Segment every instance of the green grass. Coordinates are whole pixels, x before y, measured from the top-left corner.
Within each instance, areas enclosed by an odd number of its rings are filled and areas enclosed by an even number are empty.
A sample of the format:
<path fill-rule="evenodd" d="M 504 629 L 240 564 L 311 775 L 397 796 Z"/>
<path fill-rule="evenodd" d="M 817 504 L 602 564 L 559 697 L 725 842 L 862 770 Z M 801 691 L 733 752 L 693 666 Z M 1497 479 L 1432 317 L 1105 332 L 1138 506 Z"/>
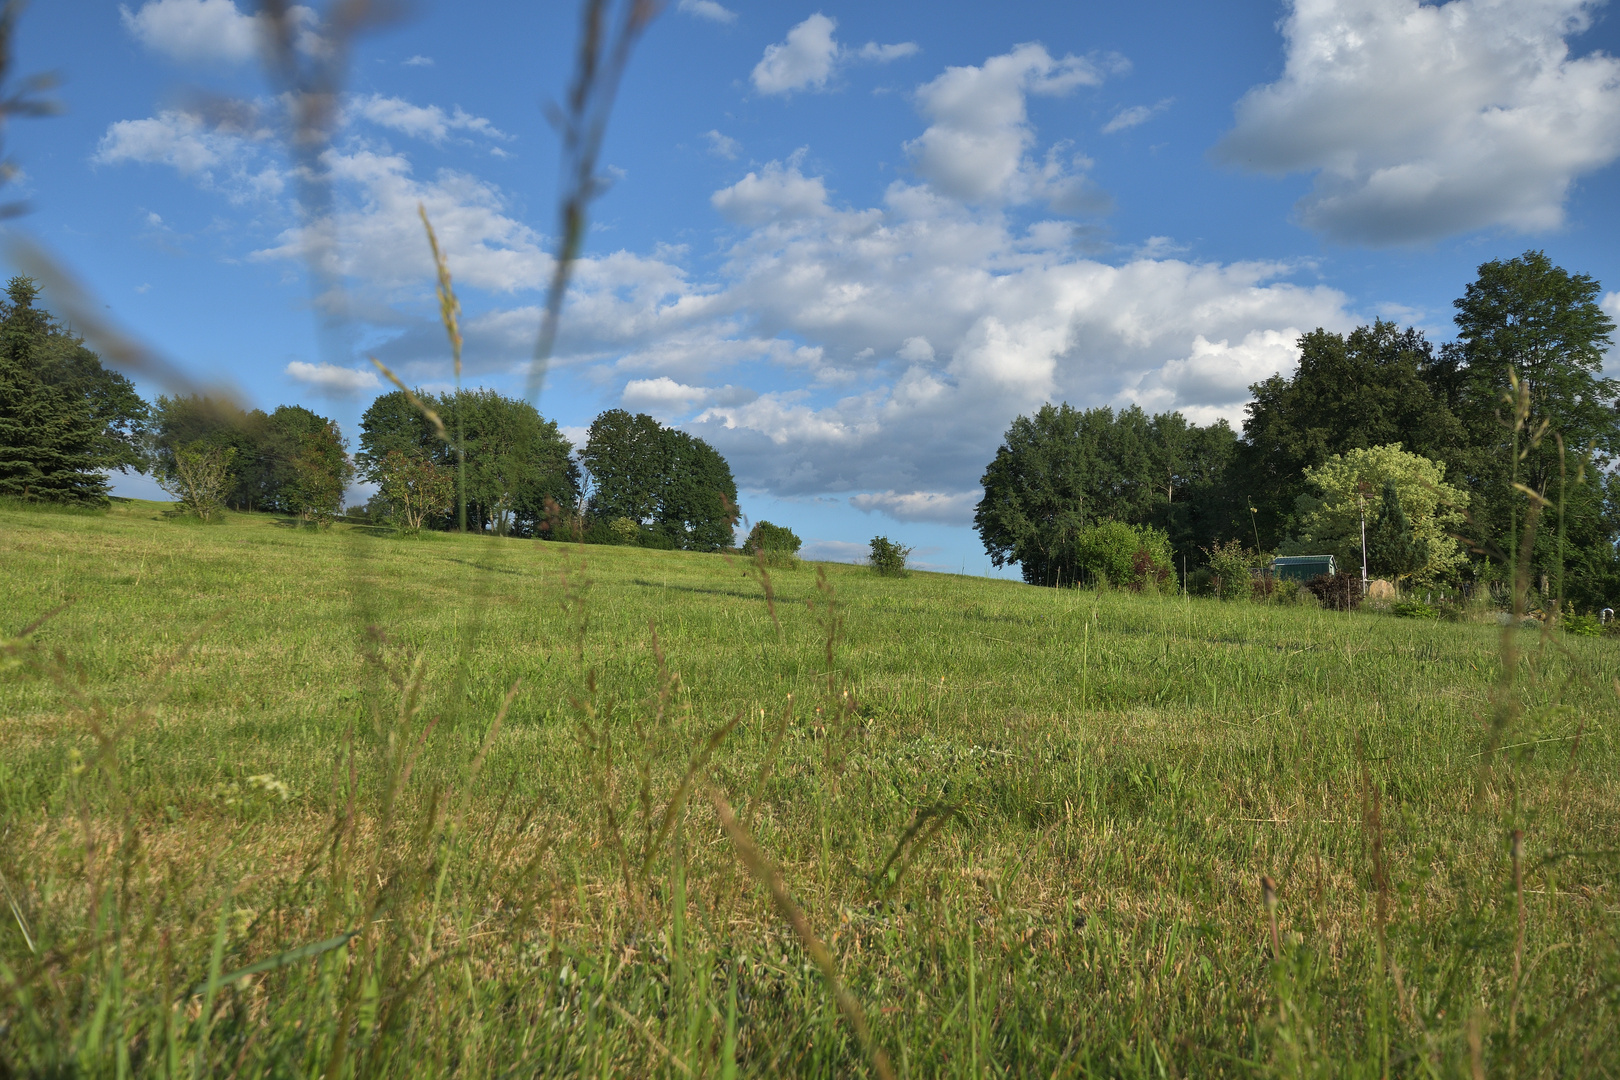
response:
<path fill-rule="evenodd" d="M 134 501 L 95 516 L 0 508 L 1 638 L 68 600 L 72 604 L 0 656 L 0 870 L 11 898 L 0 931 L 0 1071 L 26 1075 L 861 1075 L 875 1068 L 810 955 L 716 819 L 724 798 L 775 866 L 899 1076 L 1615 1075 L 1620 1049 L 1609 1035 L 1620 991 L 1615 892 L 1620 773 L 1613 733 L 1620 658 L 1612 641 L 1514 630 L 1511 681 L 1497 627 L 1206 600 L 1030 588 L 1005 581 L 809 564 L 771 574 L 776 621 L 752 565 L 720 556 L 432 534 L 415 541 L 348 525 L 316 533 L 258 514 L 205 527 Z M 1260 877 L 1277 881 L 1276 959 Z M 1517 890 L 1509 835 L 1525 835 Z"/>

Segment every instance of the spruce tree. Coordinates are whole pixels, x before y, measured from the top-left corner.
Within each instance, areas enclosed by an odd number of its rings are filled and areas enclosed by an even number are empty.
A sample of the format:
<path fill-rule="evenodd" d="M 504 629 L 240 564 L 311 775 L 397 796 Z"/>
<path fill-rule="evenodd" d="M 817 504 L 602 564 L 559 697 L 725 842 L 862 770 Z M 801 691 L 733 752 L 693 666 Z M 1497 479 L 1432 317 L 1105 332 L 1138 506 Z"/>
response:
<path fill-rule="evenodd" d="M 36 500 L 97 505 L 105 504 L 108 482 L 101 470 L 103 456 L 97 420 L 83 402 L 59 390 L 41 377 L 54 327 L 48 313 L 34 306 L 39 287 L 29 278 L 17 276 L 7 284 L 7 300 L 0 307 L 0 495 Z"/>

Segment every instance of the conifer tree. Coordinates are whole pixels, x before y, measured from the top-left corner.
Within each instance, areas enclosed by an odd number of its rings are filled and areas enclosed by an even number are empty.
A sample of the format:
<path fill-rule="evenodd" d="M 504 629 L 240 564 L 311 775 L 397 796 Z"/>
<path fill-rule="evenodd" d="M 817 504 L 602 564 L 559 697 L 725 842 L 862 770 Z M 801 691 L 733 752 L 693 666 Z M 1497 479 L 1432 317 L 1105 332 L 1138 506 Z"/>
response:
<path fill-rule="evenodd" d="M 101 435 L 95 416 L 79 400 L 53 386 L 41 376 L 54 328 L 48 312 L 34 306 L 39 288 L 30 278 L 19 276 L 9 280 L 6 300 L 0 308 L 0 494 L 25 499 L 96 505 L 105 504 L 108 485 L 103 469 Z"/>

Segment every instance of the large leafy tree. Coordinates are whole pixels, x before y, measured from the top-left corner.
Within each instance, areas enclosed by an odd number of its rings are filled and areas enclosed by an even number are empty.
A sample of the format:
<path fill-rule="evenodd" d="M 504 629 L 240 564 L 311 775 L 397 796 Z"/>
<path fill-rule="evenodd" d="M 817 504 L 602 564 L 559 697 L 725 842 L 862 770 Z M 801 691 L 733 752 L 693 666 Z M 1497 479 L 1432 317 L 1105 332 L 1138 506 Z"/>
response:
<path fill-rule="evenodd" d="M 530 404 L 487 390 L 465 390 L 440 397 L 418 390 L 414 397 L 439 417 L 447 433 L 462 430 L 466 456 L 466 497 L 469 521 L 499 533 L 529 536 L 546 534 L 551 526 L 548 505 L 570 508 L 579 498 L 580 478 L 570 444 L 553 421 L 545 420 Z M 365 478 L 382 485 L 407 467 L 419 470 L 422 462 L 439 469 L 455 471 L 456 450 L 405 393 L 397 391 L 379 396 L 363 415 L 356 462 Z M 448 527 L 457 515 L 453 508 L 449 515 L 428 523 Z"/>
<path fill-rule="evenodd" d="M 11 278 L 0 311 L 0 494 L 42 500 L 98 505 L 106 503 L 106 470 L 141 463 L 133 445 L 121 442 L 119 437 L 131 435 L 130 425 L 139 423 L 144 408 L 125 379 L 102 369 L 97 358 L 35 303 L 39 290 L 30 277 Z"/>
<path fill-rule="evenodd" d="M 712 551 L 732 545 L 737 489 L 728 462 L 707 443 L 677 429 L 666 428 L 650 416 L 617 409 L 604 412 L 593 421 L 581 459 L 591 479 L 590 512 L 596 519 L 608 521 L 625 517 L 649 529 L 666 543 L 692 550 Z"/>
<path fill-rule="evenodd" d="M 1364 516 L 1368 525 L 1367 552 L 1370 571 L 1423 582 L 1452 579 L 1467 564 L 1467 554 L 1454 536 L 1470 499 L 1466 492 L 1446 482 L 1446 466 L 1431 459 L 1404 451 L 1398 443 L 1346 452 L 1306 471 L 1305 478 L 1314 493 L 1310 508 L 1299 517 L 1304 546 L 1314 553 L 1334 553 L 1345 567 L 1360 565 L 1362 548 L 1361 527 Z"/>
<path fill-rule="evenodd" d="M 665 429 L 663 436 L 666 473 L 658 493 L 655 528 L 676 545 L 687 550 L 714 551 L 733 545 L 738 490 L 728 464 L 720 454 L 704 441 L 679 430 Z"/>
<path fill-rule="evenodd" d="M 980 481 L 985 493 L 975 512 L 975 527 L 996 566 L 1018 563 L 1027 582 L 1046 584 L 1078 581 L 1081 571 L 1077 543 L 1084 531 L 1102 522 L 1159 523 L 1186 544 L 1206 528 L 1215 533 L 1231 527 L 1220 489 L 1234 438 L 1224 423 L 1199 429 L 1174 412 L 1150 418 L 1136 406 L 1116 414 L 1108 408 L 1079 411 L 1068 405 L 1047 405 L 1030 417 L 1017 417 Z"/>
<path fill-rule="evenodd" d="M 466 495 L 469 520 L 500 534 L 534 535 L 548 530 L 547 502 L 566 508 L 577 500 L 579 478 L 569 441 L 562 436 L 555 422 L 543 419 L 531 404 L 487 390 L 463 390 L 437 399 L 436 407 L 449 431 L 463 431 L 466 460 Z M 441 441 L 440 460 L 447 467 L 454 462 L 453 451 Z"/>
<path fill-rule="evenodd" d="M 591 424 L 580 458 L 591 482 L 590 509 L 592 516 L 602 520 L 625 518 L 650 525 L 658 510 L 660 489 L 667 474 L 665 429 L 651 416 L 615 408 L 599 414 Z"/>
<path fill-rule="evenodd" d="M 150 442 L 152 469 L 160 482 L 171 485 L 179 480 L 182 470 L 180 451 L 209 448 L 229 451 L 230 479 L 225 489 L 224 503 L 237 510 L 276 509 L 273 498 L 272 461 L 266 450 L 269 443 L 268 416 L 260 410 L 245 410 L 227 399 L 197 394 L 158 397 L 152 411 Z"/>
<path fill-rule="evenodd" d="M 1615 322 L 1600 307 L 1601 286 L 1594 278 L 1555 266 L 1542 251 L 1530 251 L 1514 259 L 1486 262 L 1455 304 L 1458 341 L 1442 384 L 1465 422 L 1467 438 L 1458 463 L 1475 497 L 1469 535 L 1483 547 L 1493 542 L 1510 551 L 1530 509 L 1528 499 L 1513 486 L 1521 483 L 1556 502 L 1564 477 L 1567 541 L 1585 551 L 1565 550 L 1579 568 L 1574 591 L 1595 601 L 1606 588 L 1598 579 L 1614 575 L 1614 543 L 1620 523 L 1603 493 L 1620 446 L 1620 384 L 1602 374 L 1603 355 L 1614 343 Z M 1545 528 L 1535 543 L 1536 569 L 1550 578 L 1556 575 L 1558 555 L 1552 519 L 1543 519 Z M 1591 453 L 1584 492 L 1575 490 L 1571 483 L 1585 454 Z M 1518 379 L 1524 411 L 1522 423 L 1517 422 L 1513 381 Z M 1561 461 L 1558 438 L 1567 450 Z"/>
<path fill-rule="evenodd" d="M 1250 388 L 1256 399 L 1249 404 L 1233 482 L 1258 510 L 1258 525 L 1268 543 L 1298 527 L 1297 497 L 1308 492 L 1304 474 L 1339 454 L 1399 442 L 1411 452 L 1451 462 L 1463 434 L 1458 419 L 1431 383 L 1431 375 L 1441 362 L 1421 332 L 1379 320 L 1345 335 L 1318 329 L 1299 338 L 1300 361 L 1292 376 L 1276 375 Z"/>

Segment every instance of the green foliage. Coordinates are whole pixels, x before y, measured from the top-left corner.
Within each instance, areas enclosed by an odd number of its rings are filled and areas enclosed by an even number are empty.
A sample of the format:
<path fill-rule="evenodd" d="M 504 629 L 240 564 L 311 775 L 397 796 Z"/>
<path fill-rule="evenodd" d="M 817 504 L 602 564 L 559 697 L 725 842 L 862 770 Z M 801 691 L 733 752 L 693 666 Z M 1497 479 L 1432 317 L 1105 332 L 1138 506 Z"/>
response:
<path fill-rule="evenodd" d="M 1243 546 L 1242 542 L 1236 539 L 1217 543 L 1207 550 L 1210 589 L 1222 600 L 1245 599 L 1251 595 L 1252 570 L 1260 557 Z"/>
<path fill-rule="evenodd" d="M 908 575 L 907 560 L 913 548 L 904 546 L 885 537 L 879 536 L 871 539 L 868 565 L 881 576 L 899 577 Z"/>
<path fill-rule="evenodd" d="M 594 420 L 580 457 L 591 480 L 590 510 L 594 517 L 605 520 L 623 517 L 646 526 L 672 546 L 695 551 L 716 551 L 733 546 L 737 493 L 735 481 L 726 460 L 707 443 L 677 429 L 666 428 L 651 417 L 619 409 L 606 411 Z"/>
<path fill-rule="evenodd" d="M 1318 329 L 1299 338 L 1300 362 L 1291 376 L 1276 375 L 1249 388 L 1255 399 L 1248 406 L 1235 481 L 1242 484 L 1259 510 L 1259 528 L 1278 537 L 1299 525 L 1293 512 L 1296 499 L 1307 491 L 1307 473 L 1335 456 L 1396 442 L 1419 454 L 1442 458 L 1459 443 L 1463 429 L 1430 378 L 1440 361 L 1422 333 L 1380 320 L 1344 335 Z"/>
<path fill-rule="evenodd" d="M 1437 619 L 1440 614 L 1437 609 L 1424 602 L 1413 599 L 1395 601 L 1390 607 L 1390 613 L 1400 618 L 1425 619 Z"/>
<path fill-rule="evenodd" d="M 1108 521 L 1142 524 L 1156 523 L 1171 541 L 1190 550 L 1193 536 L 1232 528 L 1231 499 L 1220 487 L 1235 438 L 1223 421 L 1204 429 L 1191 426 L 1176 412 L 1150 418 L 1136 406 L 1116 414 L 1106 408 L 1078 411 L 1065 404 L 1044 406 L 1032 417 L 1017 417 L 981 480 L 985 493 L 975 512 L 975 527 L 995 566 L 1019 563 L 1025 582 L 1048 585 L 1076 581 L 1081 572 L 1076 544 L 1084 530 Z"/>
<path fill-rule="evenodd" d="M 389 451 L 372 467 L 371 472 L 379 486 L 379 495 L 389 507 L 390 515 L 402 533 L 418 536 L 426 521 L 446 517 L 455 503 L 455 476 L 449 468 L 437 464 L 420 451 L 408 452 L 395 449 Z"/>
<path fill-rule="evenodd" d="M 1565 612 L 1559 619 L 1559 625 L 1566 634 L 1581 637 L 1597 637 L 1602 636 L 1604 629 L 1599 617 L 1594 614 L 1583 614 L 1572 612 Z"/>
<path fill-rule="evenodd" d="M 613 519 L 606 523 L 607 530 L 614 538 L 615 543 L 623 545 L 638 545 L 641 537 L 641 527 L 638 522 L 628 517 L 621 516 Z"/>
<path fill-rule="evenodd" d="M 1444 482 L 1445 465 L 1390 445 L 1350 451 L 1306 472 L 1306 477 L 1321 499 L 1299 524 L 1307 545 L 1337 555 L 1340 566 L 1360 566 L 1362 513 L 1368 520 L 1369 562 L 1403 578 L 1425 583 L 1451 579 L 1467 564 L 1467 554 L 1453 535 L 1461 525 L 1469 494 Z M 1380 511 L 1379 493 L 1387 488 L 1395 504 Z M 1373 542 L 1381 535 L 1393 554 Z"/>
<path fill-rule="evenodd" d="M 528 403 L 486 390 L 462 390 L 440 396 L 418 390 L 414 396 L 445 425 L 445 437 L 402 390 L 378 396 L 363 414 L 356 463 L 362 476 L 378 484 L 390 452 L 425 459 L 442 469 L 457 471 L 458 459 L 452 442 L 458 429 L 465 441 L 466 501 L 469 521 L 480 531 L 527 537 L 549 536 L 555 519 L 577 505 L 581 481 L 570 444 L 553 421 L 546 420 Z M 427 516 L 426 524 L 440 528 L 453 528 L 459 514 L 448 510 Z"/>
<path fill-rule="evenodd" d="M 763 552 L 768 560 L 791 562 L 797 554 L 802 544 L 800 539 L 791 529 L 761 520 L 753 526 L 742 546 L 742 553 L 751 557 Z"/>
<path fill-rule="evenodd" d="M 33 305 L 39 290 L 30 277 L 11 278 L 6 301 L 0 304 L 0 495 L 31 500 L 105 506 L 108 484 L 101 470 L 120 464 L 112 435 L 120 421 L 115 403 L 107 402 L 108 379 L 92 379 L 91 359 L 80 358 L 70 345 L 78 340 L 66 336 L 47 312 Z"/>
<path fill-rule="evenodd" d="M 1171 554 L 1168 538 L 1160 531 L 1149 526 L 1134 526 L 1119 522 L 1105 522 L 1081 531 L 1074 543 L 1076 578 L 1063 583 L 1071 586 L 1083 583 L 1121 587 L 1137 591 L 1159 592 L 1167 588 L 1171 578 Z"/>
<path fill-rule="evenodd" d="M 173 448 L 170 469 L 159 477 L 159 484 L 176 498 L 182 509 L 205 522 L 212 520 L 224 507 L 234 479 L 231 469 L 237 453 L 234 447 L 216 445 L 200 441 Z"/>

